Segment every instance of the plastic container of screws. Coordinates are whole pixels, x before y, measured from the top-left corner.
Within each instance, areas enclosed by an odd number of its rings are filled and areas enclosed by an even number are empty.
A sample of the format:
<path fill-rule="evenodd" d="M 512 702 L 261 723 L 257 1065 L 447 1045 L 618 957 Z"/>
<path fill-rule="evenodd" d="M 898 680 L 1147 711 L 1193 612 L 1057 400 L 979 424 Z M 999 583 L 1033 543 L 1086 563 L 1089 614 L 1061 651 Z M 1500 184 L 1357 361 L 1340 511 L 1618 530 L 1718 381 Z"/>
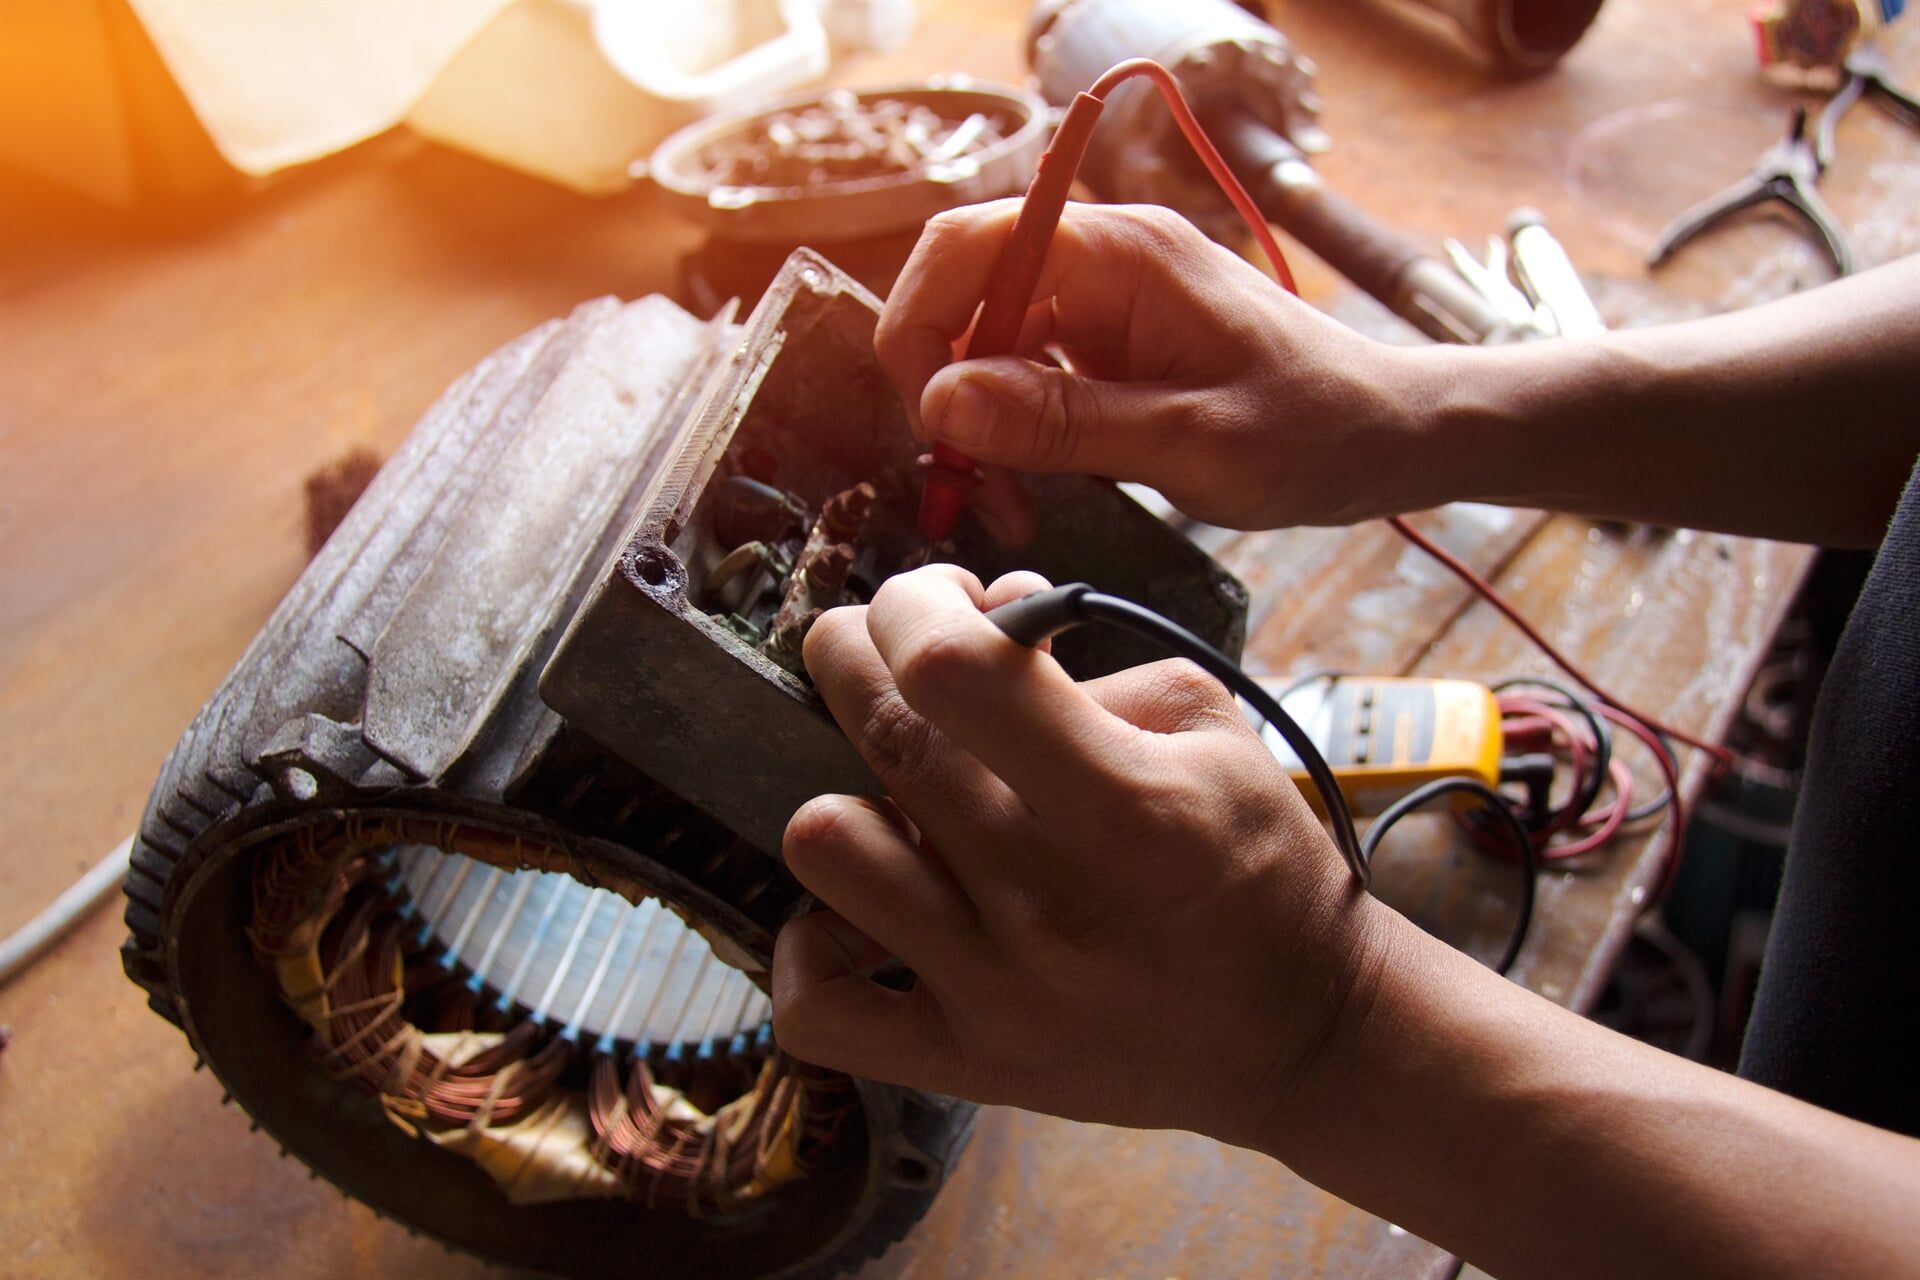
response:
<path fill-rule="evenodd" d="M 899 232 L 951 207 L 1019 193 L 1031 176 L 1049 129 L 1048 106 L 1034 94 L 1011 86 L 952 77 L 857 92 L 843 88 L 795 96 L 701 121 L 672 135 L 653 153 L 647 171 L 676 210 L 730 242 L 844 241 Z"/>

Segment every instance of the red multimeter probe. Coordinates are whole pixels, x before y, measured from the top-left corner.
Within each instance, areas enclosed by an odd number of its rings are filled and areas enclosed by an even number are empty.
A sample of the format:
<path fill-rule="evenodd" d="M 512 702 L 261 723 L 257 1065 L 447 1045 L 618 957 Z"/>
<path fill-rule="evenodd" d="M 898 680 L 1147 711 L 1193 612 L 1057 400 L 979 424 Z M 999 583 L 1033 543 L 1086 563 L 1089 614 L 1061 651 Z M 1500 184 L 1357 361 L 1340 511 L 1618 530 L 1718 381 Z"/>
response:
<path fill-rule="evenodd" d="M 1152 60 L 1132 59 L 1116 65 L 1073 101 L 1041 160 L 989 281 L 964 357 L 968 360 L 1013 353 L 1072 184 L 1108 93 L 1121 82 L 1136 76 L 1149 76 L 1162 94 L 1187 140 L 1253 231 L 1283 287 L 1297 293 L 1287 265 L 1262 216 L 1199 125 L 1172 75 Z M 946 540 L 980 477 L 974 460 L 944 442 L 934 443 L 918 520 L 919 533 L 930 541 Z"/>

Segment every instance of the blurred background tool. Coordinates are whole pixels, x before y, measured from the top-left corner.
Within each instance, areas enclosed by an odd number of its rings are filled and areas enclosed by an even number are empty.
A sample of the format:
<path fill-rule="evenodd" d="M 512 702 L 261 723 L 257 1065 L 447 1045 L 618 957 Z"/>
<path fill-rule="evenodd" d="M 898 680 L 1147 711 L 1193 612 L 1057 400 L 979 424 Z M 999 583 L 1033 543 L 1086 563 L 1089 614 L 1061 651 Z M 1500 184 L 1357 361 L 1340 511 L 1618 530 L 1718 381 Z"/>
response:
<path fill-rule="evenodd" d="M 1501 342 L 1550 333 L 1530 307 L 1523 317 L 1496 273 L 1455 267 L 1330 188 L 1307 157 L 1326 147 L 1312 63 L 1297 53 L 1282 34 L 1225 0 L 1043 0 L 1033 10 L 1029 54 L 1041 92 L 1049 102 L 1063 106 L 1113 64 L 1131 57 L 1149 57 L 1171 69 L 1208 132 L 1265 217 L 1433 340 L 1464 343 Z M 1235 237 L 1239 220 L 1204 171 L 1188 157 L 1169 114 L 1143 84 L 1115 88 L 1080 170 L 1081 179 L 1105 200 L 1155 202 L 1174 208 L 1220 240 Z M 1554 278 L 1578 281 L 1569 267 Z"/>
<path fill-rule="evenodd" d="M 1028 90 L 956 76 L 888 87 L 800 94 L 703 119 L 675 133 L 660 145 L 645 167 L 670 208 L 710 231 L 709 241 L 681 260 L 681 284 L 694 309 L 710 315 L 730 298 L 756 301 L 792 250 L 802 244 L 817 249 L 881 296 L 889 290 L 928 217 L 945 209 L 1015 194 L 1025 188 L 1049 131 L 1047 105 Z"/>
<path fill-rule="evenodd" d="M 1920 129 L 1920 101 L 1894 84 L 1890 77 L 1890 67 L 1884 52 L 1874 45 L 1862 43 L 1849 54 L 1843 64 L 1844 82 L 1820 114 L 1816 130 L 1815 154 L 1822 173 L 1833 164 L 1836 150 L 1836 134 L 1840 119 L 1864 97 L 1868 97 L 1895 119 L 1916 129 Z"/>
<path fill-rule="evenodd" d="M 1806 110 L 1796 109 L 1785 138 L 1764 152 L 1749 176 L 1718 194 L 1686 210 L 1663 230 L 1649 255 L 1649 266 L 1658 267 L 1694 238 L 1740 211 L 1772 202 L 1779 202 L 1798 215 L 1816 234 L 1839 275 L 1853 271 L 1853 252 L 1839 223 L 1815 188 L 1822 167 L 1806 135 Z"/>
<path fill-rule="evenodd" d="M 1449 259 L 1458 274 L 1497 310 L 1507 330 L 1503 337 L 1519 339 L 1590 335 L 1607 329 L 1564 247 L 1546 226 L 1541 212 L 1524 206 L 1508 215 L 1508 236 L 1488 236 L 1486 262 L 1479 261 L 1460 241 L 1450 238 L 1443 243 Z"/>
<path fill-rule="evenodd" d="M 1603 0 L 1402 0 L 1407 7 L 1424 10 L 1444 21 L 1470 49 L 1495 68 L 1510 74 L 1534 74 L 1556 65 L 1584 36 L 1602 7 Z"/>
<path fill-rule="evenodd" d="M 1451 266 L 1402 233 L 1384 225 L 1354 203 L 1331 189 L 1301 151 L 1238 103 L 1222 102 L 1201 108 L 1203 121 L 1235 172 L 1242 177 L 1262 214 L 1397 314 L 1435 341 L 1470 343 L 1501 341 L 1514 336 L 1496 305 Z"/>
<path fill-rule="evenodd" d="M 1529 297 L 1552 317 L 1555 333 L 1565 337 L 1582 337 L 1604 332 L 1606 328 L 1566 251 L 1545 225 L 1544 216 L 1536 209 L 1524 207 L 1510 214 L 1508 229 L 1515 274 Z"/>
<path fill-rule="evenodd" d="M 1532 328 L 1544 334 L 1556 331 L 1551 313 L 1538 304 L 1521 289 L 1511 276 L 1512 254 L 1508 240 L 1496 234 L 1487 237 L 1487 259 L 1483 264 L 1461 241 L 1450 237 L 1444 241 L 1444 247 L 1450 261 L 1461 276 L 1495 307 L 1504 322 L 1517 332 Z"/>
<path fill-rule="evenodd" d="M 1131 58 L 1148 58 L 1169 69 L 1196 110 L 1224 100 L 1238 104 L 1265 127 L 1306 153 L 1325 151 L 1330 143 L 1318 120 L 1323 106 L 1314 84 L 1317 68 L 1284 34 L 1230 0 L 1037 0 L 1030 13 L 1027 52 L 1037 87 L 1047 101 L 1063 109 L 1110 68 Z M 1203 169 L 1192 159 L 1172 117 L 1149 84 L 1136 82 L 1117 86 L 1109 96 L 1079 175 L 1107 201 L 1160 203 L 1176 208 L 1213 233 L 1235 224 L 1235 215 Z"/>
<path fill-rule="evenodd" d="M 1315 69 L 1275 28 L 1254 19 L 1228 0 L 1041 0 L 1034 8 L 1029 52 L 1039 89 L 1049 102 L 1063 106 L 1111 66 L 1132 57 L 1151 58 L 1170 69 L 1220 150 L 1266 217 L 1422 331 L 1439 340 L 1478 341 L 1505 328 L 1499 312 L 1447 266 L 1328 188 L 1305 157 L 1328 146 L 1318 122 L 1320 101 L 1312 86 Z M 1105 200 L 1167 204 L 1221 240 L 1234 234 L 1237 217 L 1205 173 L 1187 159 L 1170 115 L 1144 84 L 1116 88 L 1090 143 L 1079 177 Z"/>

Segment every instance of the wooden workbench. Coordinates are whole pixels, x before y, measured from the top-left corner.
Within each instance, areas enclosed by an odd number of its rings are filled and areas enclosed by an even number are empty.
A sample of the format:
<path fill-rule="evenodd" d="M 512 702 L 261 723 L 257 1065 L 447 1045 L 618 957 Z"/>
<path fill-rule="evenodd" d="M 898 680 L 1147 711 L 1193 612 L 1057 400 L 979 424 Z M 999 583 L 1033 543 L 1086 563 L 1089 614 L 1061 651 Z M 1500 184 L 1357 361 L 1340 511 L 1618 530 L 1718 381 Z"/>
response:
<path fill-rule="evenodd" d="M 0 261 L 0 766 L 9 839 L 0 850 L 0 931 L 14 928 L 133 827 L 162 755 L 301 569 L 301 479 L 354 444 L 389 450 L 446 383 L 492 347 L 587 296 L 671 290 L 675 255 L 696 238 L 633 196 L 594 203 L 407 138 L 391 135 L 162 234 L 133 234 L 84 219 L 12 235 Z M 1737 176 L 1781 128 L 1789 96 L 1755 83 L 1742 0 L 1612 0 L 1595 32 L 1557 75 L 1521 84 L 1492 80 L 1374 4 L 1294 1 L 1278 19 L 1319 62 L 1335 148 L 1322 169 L 1349 196 L 1416 234 L 1479 239 L 1519 203 L 1537 204 L 1590 275 L 1608 319 L 1624 324 L 1747 304 L 1825 277 L 1806 240 L 1766 218 L 1704 240 L 1652 282 L 1640 259 L 1665 217 Z M 473 1277 L 489 1269 L 412 1237 L 275 1156 L 120 973 L 118 910 L 96 918 L 0 996 L 13 1041 L 0 1058 L 0 1277 Z M 1302 1183 L 1264 1158 L 1181 1133 L 1131 1133 L 994 1109 L 925 1223 L 866 1275 L 1415 1275 L 1447 1271 L 1439 1251 Z M 1467 508 L 1427 520 L 1619 691 L 1697 730 L 1724 723 L 1809 559 L 1805 549 L 1706 535 L 1605 531 L 1575 520 Z M 1218 552 L 1255 590 L 1250 665 L 1274 672 L 1317 666 L 1485 675 L 1544 669 L 1514 633 L 1381 527 L 1233 536 Z M 1517 979 L 1577 1008 L 1593 1000 L 1658 862 L 1663 837 L 1640 837 L 1588 872 L 1550 874 Z M 1865 106 L 1841 130 L 1842 159 L 1823 187 L 1869 264 L 1919 249 L 1920 140 Z M 1490 947 L 1511 897 L 1496 868 L 1409 828 L 1382 874 L 1383 893 L 1476 946 Z M 911 46 L 852 69 L 856 80 L 947 70 L 1016 79 L 1024 1 L 925 0 Z M 1378 310 L 1305 262 L 1308 296 L 1359 324 L 1387 329 Z M 1920 81 L 1920 29 L 1890 41 L 1899 72 Z"/>

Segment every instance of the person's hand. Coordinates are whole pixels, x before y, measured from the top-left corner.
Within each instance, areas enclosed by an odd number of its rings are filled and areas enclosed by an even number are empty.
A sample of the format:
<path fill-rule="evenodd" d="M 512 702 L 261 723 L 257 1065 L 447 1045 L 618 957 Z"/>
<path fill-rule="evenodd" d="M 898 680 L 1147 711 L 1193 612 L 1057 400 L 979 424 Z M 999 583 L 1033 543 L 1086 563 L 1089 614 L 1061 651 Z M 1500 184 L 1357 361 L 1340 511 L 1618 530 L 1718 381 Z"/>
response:
<path fill-rule="evenodd" d="M 868 606 L 832 609 L 811 628 L 803 656 L 819 691 L 892 800 L 825 795 L 800 808 L 787 828 L 783 851 L 790 871 L 829 908 L 789 923 L 778 937 L 772 976 L 776 1038 L 799 1059 L 879 1080 L 1084 1119 L 1142 1127 L 1183 1127 L 1247 1145 L 1267 1136 L 1345 1008 L 1372 981 L 1380 907 L 1353 886 L 1347 868 L 1306 803 L 1222 688 L 1193 664 L 1170 660 L 1078 685 L 1048 653 L 1007 640 L 982 611 L 1046 586 L 1035 574 L 1013 574 L 986 590 L 970 573 L 940 564 L 888 579 Z M 918 977 L 909 991 L 887 988 L 868 975 L 895 955 Z"/>
<path fill-rule="evenodd" d="M 931 219 L 886 304 L 875 337 L 876 352 L 922 441 L 940 440 L 993 467 L 1042 472 L 1076 472 L 1151 484 L 1191 517 L 1241 528 L 1343 523 L 1421 506 L 1449 495 L 1408 452 L 1422 435 L 1416 425 L 1424 366 L 1406 351 L 1369 340 L 1306 305 L 1170 211 L 1154 206 L 1068 205 L 1053 240 L 1016 355 L 953 363 L 1018 208 L 1012 200 L 954 209 Z M 991 531 L 1016 544 L 1032 526 L 1006 481 L 997 476 L 979 494 Z M 1063 356 L 1069 369 L 1039 360 L 1048 349 Z"/>

